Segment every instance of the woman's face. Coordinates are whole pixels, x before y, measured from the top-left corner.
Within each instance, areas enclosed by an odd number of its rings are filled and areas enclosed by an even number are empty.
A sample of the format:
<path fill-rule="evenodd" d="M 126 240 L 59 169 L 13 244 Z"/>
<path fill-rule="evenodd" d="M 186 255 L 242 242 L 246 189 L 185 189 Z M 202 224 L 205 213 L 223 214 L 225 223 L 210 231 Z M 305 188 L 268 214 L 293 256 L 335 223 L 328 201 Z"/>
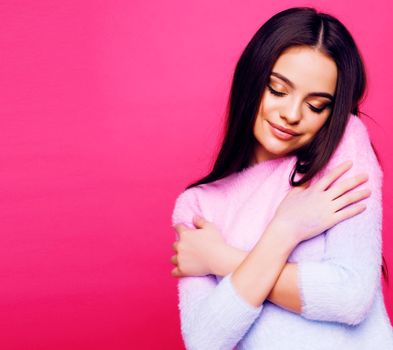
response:
<path fill-rule="evenodd" d="M 261 102 L 254 126 L 253 132 L 256 139 L 255 162 L 281 157 L 311 141 L 330 115 L 332 107 L 331 103 L 335 93 L 337 77 L 337 68 L 335 63 L 332 59 L 313 49 L 304 46 L 289 48 L 282 53 L 273 67 L 268 85 L 263 93 Z M 292 131 L 295 135 L 278 130 L 280 127 Z"/>

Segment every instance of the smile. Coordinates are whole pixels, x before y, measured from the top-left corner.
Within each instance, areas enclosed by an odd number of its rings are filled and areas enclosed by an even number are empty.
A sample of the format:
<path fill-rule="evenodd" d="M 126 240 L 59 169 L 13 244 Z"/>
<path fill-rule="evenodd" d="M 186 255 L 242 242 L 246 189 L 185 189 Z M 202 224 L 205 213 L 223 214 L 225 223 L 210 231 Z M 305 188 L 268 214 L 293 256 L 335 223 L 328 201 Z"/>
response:
<path fill-rule="evenodd" d="M 298 136 L 301 135 L 290 130 L 291 133 L 284 131 L 284 128 L 283 128 L 276 124 L 269 122 L 268 121 L 272 134 L 281 140 L 283 140 L 287 141 L 293 139 Z"/>

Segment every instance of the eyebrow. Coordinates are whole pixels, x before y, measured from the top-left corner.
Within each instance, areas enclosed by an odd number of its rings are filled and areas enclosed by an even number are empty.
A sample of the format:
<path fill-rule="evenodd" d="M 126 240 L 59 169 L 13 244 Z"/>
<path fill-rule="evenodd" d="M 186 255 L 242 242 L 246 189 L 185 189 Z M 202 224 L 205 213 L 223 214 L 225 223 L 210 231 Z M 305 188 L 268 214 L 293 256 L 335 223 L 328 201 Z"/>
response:
<path fill-rule="evenodd" d="M 324 97 L 328 98 L 333 101 L 334 99 L 334 98 L 331 94 L 324 92 L 311 92 L 313 93 L 309 93 L 308 96 L 317 97 Z M 275 72 L 272 72 L 271 75 L 275 76 L 280 79 L 287 83 L 287 84 L 293 88 L 295 88 L 295 84 L 287 78 L 279 73 Z"/>

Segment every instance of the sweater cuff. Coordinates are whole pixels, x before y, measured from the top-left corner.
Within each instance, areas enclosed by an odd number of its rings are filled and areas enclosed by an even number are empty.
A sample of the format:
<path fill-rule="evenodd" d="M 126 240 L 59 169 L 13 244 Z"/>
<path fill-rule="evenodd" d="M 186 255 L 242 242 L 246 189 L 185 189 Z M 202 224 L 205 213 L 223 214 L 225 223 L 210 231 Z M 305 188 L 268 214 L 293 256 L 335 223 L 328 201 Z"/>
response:
<path fill-rule="evenodd" d="M 226 275 L 217 286 L 214 294 L 209 301 L 211 308 L 218 317 L 218 319 L 222 320 L 222 325 L 224 329 L 231 325 L 236 329 L 241 329 L 243 325 L 249 327 L 252 322 L 258 317 L 263 307 L 263 304 L 257 307 L 250 304 L 241 297 L 235 289 L 231 280 L 232 272 L 231 274 Z"/>
<path fill-rule="evenodd" d="M 341 273 L 340 268 L 335 267 L 333 272 L 332 267 L 325 263 L 308 261 L 303 261 L 298 263 L 298 283 L 300 291 L 301 301 L 301 311 L 300 315 L 306 318 L 314 320 L 329 320 L 334 315 L 338 315 L 342 312 L 339 300 L 335 300 L 338 288 L 345 288 L 345 275 Z"/>

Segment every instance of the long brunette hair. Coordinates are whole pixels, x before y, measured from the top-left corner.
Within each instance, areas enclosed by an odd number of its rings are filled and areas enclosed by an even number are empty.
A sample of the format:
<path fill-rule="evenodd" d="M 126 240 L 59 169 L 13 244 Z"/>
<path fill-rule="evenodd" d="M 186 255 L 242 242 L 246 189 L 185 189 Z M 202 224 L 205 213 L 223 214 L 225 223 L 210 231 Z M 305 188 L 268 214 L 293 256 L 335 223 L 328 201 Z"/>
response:
<path fill-rule="evenodd" d="M 256 140 L 253 134 L 253 128 L 258 109 L 272 69 L 279 56 L 288 48 L 298 46 L 307 46 L 318 50 L 335 61 L 338 72 L 336 90 L 331 113 L 325 123 L 310 142 L 292 152 L 298 158 L 289 180 L 292 186 L 298 186 L 308 181 L 326 165 L 337 147 L 344 133 L 350 113 L 359 116 L 359 106 L 366 89 L 366 76 L 362 57 L 349 31 L 339 20 L 328 14 L 319 12 L 311 7 L 293 7 L 277 13 L 259 28 L 245 48 L 238 61 L 234 73 L 227 108 L 225 130 L 219 151 L 211 171 L 204 177 L 188 185 L 186 189 L 202 184 L 215 181 L 242 170 L 251 164 Z M 384 277 L 388 281 L 388 270 L 383 256 L 382 272 Z M 295 182 L 296 173 L 304 175 Z M 379 161 L 378 155 L 372 145 Z"/>

